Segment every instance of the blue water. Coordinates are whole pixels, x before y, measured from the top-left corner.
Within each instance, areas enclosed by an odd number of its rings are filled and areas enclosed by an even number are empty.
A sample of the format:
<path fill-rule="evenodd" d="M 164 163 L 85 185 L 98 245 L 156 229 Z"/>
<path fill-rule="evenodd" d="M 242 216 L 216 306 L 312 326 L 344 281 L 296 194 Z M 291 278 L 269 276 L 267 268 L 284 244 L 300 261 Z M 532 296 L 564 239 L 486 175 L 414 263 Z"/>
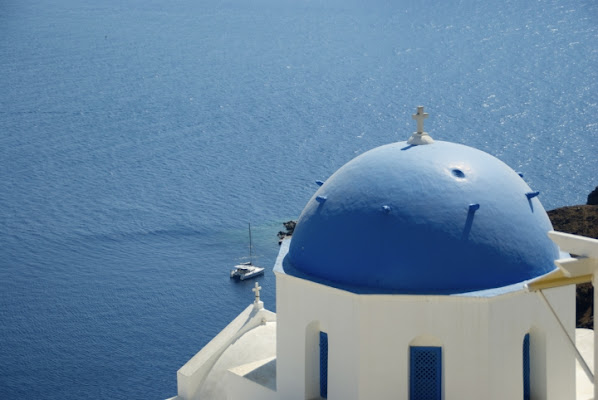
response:
<path fill-rule="evenodd" d="M 340 0 L 117 1 L 59 0 L 51 2 L 3 0 L 0 11 L 0 398 L 97 399 L 165 398 L 176 394 L 176 371 L 252 300 L 251 282 L 233 283 L 227 277 L 229 267 L 248 254 L 247 222 L 252 222 L 257 262 L 271 269 L 278 249 L 276 234 L 285 220 L 296 218 L 315 189 L 314 179 L 324 179 L 353 157 L 378 145 L 407 139 L 416 126 L 410 116 L 421 103 L 430 114 L 425 127 L 433 138 L 468 144 L 494 154 L 524 175 L 547 209 L 584 202 L 598 180 L 598 2 L 575 0 L 478 2 L 389 1 L 359 2 Z M 266 308 L 274 310 L 274 277 L 270 270 L 261 281 Z"/>

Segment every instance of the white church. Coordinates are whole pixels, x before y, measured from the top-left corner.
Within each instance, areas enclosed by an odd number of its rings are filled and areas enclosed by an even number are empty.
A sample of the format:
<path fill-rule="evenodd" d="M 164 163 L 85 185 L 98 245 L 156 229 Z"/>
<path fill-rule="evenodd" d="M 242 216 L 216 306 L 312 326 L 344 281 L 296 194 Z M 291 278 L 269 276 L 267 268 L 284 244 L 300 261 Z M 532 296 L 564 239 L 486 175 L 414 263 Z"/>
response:
<path fill-rule="evenodd" d="M 424 131 L 423 123 L 428 114 L 419 106 L 416 114 L 417 130 L 406 142 L 391 143 L 366 152 L 341 167 L 318 188 L 301 213 L 292 237 L 283 241 L 274 268 L 276 279 L 276 314 L 267 310 L 259 297 L 259 284 L 254 285 L 255 301 L 177 372 L 178 400 L 298 400 L 321 399 L 339 400 L 502 399 L 595 399 L 592 371 L 595 359 L 593 330 L 575 330 L 575 283 L 592 281 L 598 265 L 598 240 L 551 231 L 552 226 L 536 192 L 510 167 L 487 153 L 459 144 L 434 140 Z"/>

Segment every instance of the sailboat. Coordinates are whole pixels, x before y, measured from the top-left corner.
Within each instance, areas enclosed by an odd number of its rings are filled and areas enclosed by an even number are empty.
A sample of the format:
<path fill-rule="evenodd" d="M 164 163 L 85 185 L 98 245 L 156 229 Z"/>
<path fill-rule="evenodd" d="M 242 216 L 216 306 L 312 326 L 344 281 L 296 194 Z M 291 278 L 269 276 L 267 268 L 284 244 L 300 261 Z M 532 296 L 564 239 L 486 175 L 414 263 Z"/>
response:
<path fill-rule="evenodd" d="M 234 266 L 234 268 L 230 273 L 230 278 L 236 278 L 234 279 L 244 280 L 256 277 L 264 273 L 264 268 L 262 267 L 254 266 L 252 262 L 252 245 L 251 226 L 249 223 L 249 257 L 250 261 L 243 263 L 238 264 Z"/>

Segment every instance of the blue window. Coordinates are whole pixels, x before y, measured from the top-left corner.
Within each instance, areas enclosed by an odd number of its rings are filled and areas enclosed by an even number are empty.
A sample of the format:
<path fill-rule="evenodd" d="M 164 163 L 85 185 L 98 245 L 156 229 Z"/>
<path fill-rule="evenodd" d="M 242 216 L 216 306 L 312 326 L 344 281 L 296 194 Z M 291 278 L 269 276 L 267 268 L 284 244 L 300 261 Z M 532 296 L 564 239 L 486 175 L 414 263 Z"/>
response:
<path fill-rule="evenodd" d="M 410 400 L 441 400 L 442 392 L 441 377 L 442 379 L 442 351 L 441 347 L 418 347 L 412 346 L 410 349 Z"/>
<path fill-rule="evenodd" d="M 523 400 L 530 400 L 531 396 L 530 395 L 531 391 L 530 390 L 530 337 L 529 333 L 524 336 L 523 345 Z"/>
<path fill-rule="evenodd" d="M 326 332 L 320 332 L 320 396 L 323 398 L 327 398 L 328 369 L 328 337 Z"/>

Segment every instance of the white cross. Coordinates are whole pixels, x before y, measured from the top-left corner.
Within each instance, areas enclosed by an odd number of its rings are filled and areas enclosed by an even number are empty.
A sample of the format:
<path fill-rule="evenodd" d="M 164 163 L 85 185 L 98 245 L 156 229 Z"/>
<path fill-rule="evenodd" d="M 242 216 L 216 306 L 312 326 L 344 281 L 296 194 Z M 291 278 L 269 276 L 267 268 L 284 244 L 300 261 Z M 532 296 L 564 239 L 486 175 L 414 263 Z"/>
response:
<path fill-rule="evenodd" d="M 260 291 L 262 288 L 262 287 L 258 285 L 260 284 L 257 282 L 256 281 L 255 286 L 252 290 L 255 294 L 255 301 L 256 303 L 260 301 Z"/>
<path fill-rule="evenodd" d="M 417 113 L 412 115 L 412 118 L 416 120 L 417 122 L 417 133 L 424 133 L 423 122 L 424 124 L 424 119 L 428 117 L 429 115 L 430 114 L 424 112 L 424 107 L 422 106 L 418 106 L 417 109 Z"/>

